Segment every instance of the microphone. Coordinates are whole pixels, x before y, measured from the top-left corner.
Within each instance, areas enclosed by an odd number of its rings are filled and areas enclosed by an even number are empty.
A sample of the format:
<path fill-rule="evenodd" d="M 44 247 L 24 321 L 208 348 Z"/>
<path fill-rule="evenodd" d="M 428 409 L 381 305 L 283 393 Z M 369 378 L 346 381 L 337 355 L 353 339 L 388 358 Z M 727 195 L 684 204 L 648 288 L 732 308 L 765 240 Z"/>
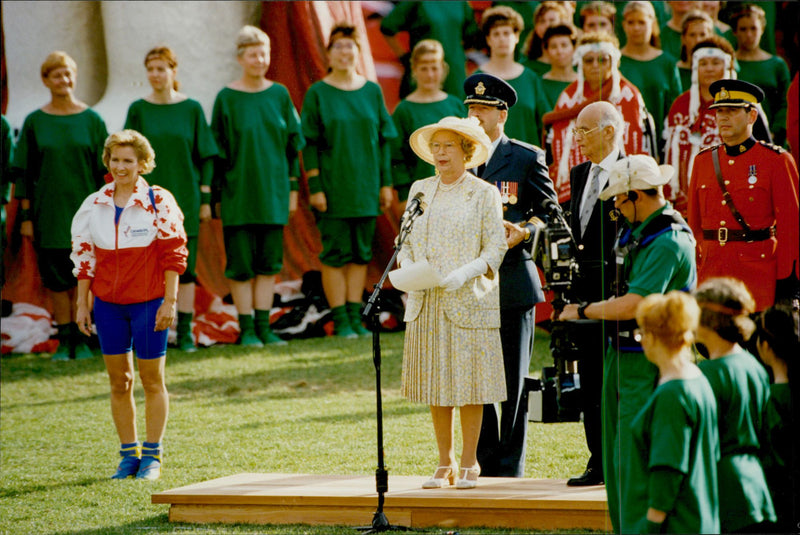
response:
<path fill-rule="evenodd" d="M 426 207 L 426 204 L 421 200 L 425 197 L 423 192 L 418 192 L 414 197 L 414 198 L 407 203 L 406 209 L 400 220 L 400 225 L 401 229 L 409 229 L 414 220 L 419 216 L 423 214 Z"/>

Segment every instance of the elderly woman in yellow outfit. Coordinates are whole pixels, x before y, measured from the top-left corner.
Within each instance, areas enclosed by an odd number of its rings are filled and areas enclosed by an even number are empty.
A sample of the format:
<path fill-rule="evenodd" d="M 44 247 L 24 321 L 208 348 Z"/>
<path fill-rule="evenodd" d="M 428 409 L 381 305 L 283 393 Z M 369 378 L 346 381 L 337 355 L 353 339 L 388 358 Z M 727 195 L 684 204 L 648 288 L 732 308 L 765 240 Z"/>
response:
<path fill-rule="evenodd" d="M 504 371 L 500 337 L 498 270 L 507 247 L 502 215 L 502 205 L 498 189 L 467 171 L 486 161 L 492 144 L 476 120 L 445 117 L 437 123 L 420 128 L 410 136 L 410 144 L 415 153 L 436 168 L 436 176 L 414 182 L 409 193 L 410 199 L 420 194 L 427 207 L 414 224 L 398 257 L 402 269 L 411 264 L 425 261 L 444 278 L 438 286 L 409 293 L 405 316 L 406 325 L 402 378 L 402 394 L 410 400 L 430 404 L 439 455 L 439 466 L 431 479 L 423 483 L 423 488 L 438 488 L 453 483 L 458 473 L 457 488 L 475 488 L 480 471 L 476 456 L 484 404 L 502 401 L 506 398 Z M 459 407 L 463 444 L 459 470 L 455 459 L 453 435 L 455 407 Z"/>

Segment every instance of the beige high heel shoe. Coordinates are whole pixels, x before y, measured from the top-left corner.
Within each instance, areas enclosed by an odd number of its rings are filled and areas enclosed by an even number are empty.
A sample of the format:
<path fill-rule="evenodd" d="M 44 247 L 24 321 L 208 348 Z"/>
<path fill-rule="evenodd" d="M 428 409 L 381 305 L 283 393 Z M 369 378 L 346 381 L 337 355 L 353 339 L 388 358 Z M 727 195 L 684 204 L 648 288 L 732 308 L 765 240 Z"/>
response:
<path fill-rule="evenodd" d="M 456 483 L 456 489 L 472 489 L 476 487 L 481 470 L 479 465 L 477 463 L 472 467 L 460 467 L 460 476 Z M 474 479 L 470 478 L 473 476 L 474 474 Z"/>
<path fill-rule="evenodd" d="M 423 483 L 422 488 L 424 489 L 443 488 L 445 485 L 445 481 L 448 481 L 449 485 L 453 485 L 457 471 L 457 466 L 439 466 L 431 479 L 428 480 Z M 442 477 L 435 477 L 442 472 Z"/>

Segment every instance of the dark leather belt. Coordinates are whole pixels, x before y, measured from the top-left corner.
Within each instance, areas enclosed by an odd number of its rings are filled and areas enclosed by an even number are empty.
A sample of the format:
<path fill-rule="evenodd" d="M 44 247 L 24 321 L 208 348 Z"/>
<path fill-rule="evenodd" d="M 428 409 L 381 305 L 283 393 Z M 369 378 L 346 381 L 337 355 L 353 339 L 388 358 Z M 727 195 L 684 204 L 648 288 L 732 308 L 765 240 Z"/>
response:
<path fill-rule="evenodd" d="M 746 231 L 740 229 L 732 230 L 724 227 L 717 229 L 703 229 L 703 236 L 704 240 L 717 241 L 722 244 L 731 241 L 740 241 L 751 242 L 767 240 L 775 236 L 775 226 L 764 229 Z"/>

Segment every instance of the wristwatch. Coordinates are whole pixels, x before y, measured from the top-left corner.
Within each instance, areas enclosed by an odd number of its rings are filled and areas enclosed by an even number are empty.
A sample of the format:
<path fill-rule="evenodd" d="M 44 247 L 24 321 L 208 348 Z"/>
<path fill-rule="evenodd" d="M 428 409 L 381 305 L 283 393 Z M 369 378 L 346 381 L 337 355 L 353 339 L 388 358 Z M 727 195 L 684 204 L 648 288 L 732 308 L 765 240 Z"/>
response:
<path fill-rule="evenodd" d="M 578 307 L 577 312 L 580 319 L 588 319 L 585 313 L 586 308 L 588 307 L 590 303 L 583 303 Z"/>

